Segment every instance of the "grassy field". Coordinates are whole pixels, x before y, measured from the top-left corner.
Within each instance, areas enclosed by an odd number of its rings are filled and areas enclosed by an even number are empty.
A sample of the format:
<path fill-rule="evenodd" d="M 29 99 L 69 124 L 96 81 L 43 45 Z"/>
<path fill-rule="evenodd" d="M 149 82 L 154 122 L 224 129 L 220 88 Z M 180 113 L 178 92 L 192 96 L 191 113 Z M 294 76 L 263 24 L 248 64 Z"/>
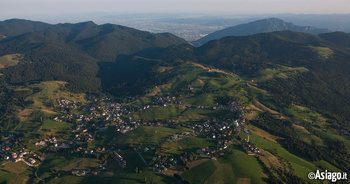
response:
<path fill-rule="evenodd" d="M 62 168 L 63 171 L 69 171 L 78 169 L 82 169 L 82 170 L 84 169 L 95 168 L 99 166 L 100 161 L 97 159 L 87 158 L 83 158 L 78 161 L 70 164 Z"/>
<path fill-rule="evenodd" d="M 116 137 L 118 136 L 118 132 L 111 128 L 108 128 L 107 130 L 100 132 L 97 133 L 93 141 L 91 142 L 89 142 L 89 148 L 104 147 L 109 144 L 112 143 L 115 138 Z"/>
<path fill-rule="evenodd" d="M 46 114 L 55 114 L 53 107 L 56 105 L 56 99 L 63 97 L 72 101 L 77 102 L 85 102 L 85 94 L 81 94 L 73 93 L 66 91 L 64 85 L 65 87 L 66 82 L 60 81 L 47 81 L 36 84 L 33 84 L 27 87 L 22 87 L 15 89 L 17 90 L 32 91 L 32 95 L 31 95 L 25 100 L 34 102 L 28 107 L 18 113 L 19 118 L 23 121 L 30 119 L 30 115 L 35 111 L 40 111 Z"/>
<path fill-rule="evenodd" d="M 178 180 L 172 177 L 164 176 L 165 175 L 156 174 L 150 171 L 146 171 L 141 174 L 131 173 L 123 173 L 123 175 L 109 176 L 92 176 L 84 179 L 82 183 L 93 184 L 99 183 L 104 184 L 116 183 L 129 184 L 136 184 L 150 182 L 148 183 L 165 184 L 178 184 L 179 182 Z"/>
<path fill-rule="evenodd" d="M 23 183 L 27 183 L 28 179 L 29 180 L 31 173 L 32 175 L 33 168 L 29 168 L 27 165 L 22 162 L 15 163 L 10 161 L 6 162 L 4 162 L 0 167 L 0 183 L 7 183 L 12 184 Z"/>
<path fill-rule="evenodd" d="M 302 178 L 307 179 L 307 173 L 320 169 L 315 165 L 317 164 L 308 161 L 297 156 L 293 154 L 292 154 L 278 144 L 271 141 L 263 138 L 255 134 L 251 134 L 252 139 L 252 143 L 253 141 L 258 147 L 268 151 L 274 155 L 279 156 L 277 157 L 283 158 L 284 162 L 286 162 L 290 164 L 296 175 Z"/>
<path fill-rule="evenodd" d="M 45 155 L 45 159 L 42 165 L 39 170 L 38 175 L 41 178 L 46 179 L 44 178 L 49 178 L 53 176 L 53 173 L 50 171 L 56 172 L 60 171 L 63 168 L 75 163 L 81 159 L 81 158 L 71 156 L 52 154 L 54 153 L 50 153 Z"/>
<path fill-rule="evenodd" d="M 134 115 L 135 118 L 137 118 L 145 120 L 174 120 L 185 110 L 183 109 L 176 108 L 174 105 L 169 105 L 166 107 L 157 107 L 144 110 L 140 111 L 135 114 Z"/>
<path fill-rule="evenodd" d="M 23 183 L 27 183 L 27 182 L 29 178 L 28 176 L 20 175 L 12 173 L 6 171 L 0 170 L 0 183 L 13 184 Z"/>
<path fill-rule="evenodd" d="M 307 143 L 310 144 L 314 144 L 320 146 L 325 146 L 324 141 L 320 138 L 314 135 L 310 132 L 304 127 L 296 124 L 293 124 L 293 126 L 296 132 L 301 139 L 302 140 Z"/>
<path fill-rule="evenodd" d="M 127 162 L 127 167 L 124 169 L 120 168 L 118 164 L 114 159 L 109 159 L 107 167 L 107 171 L 102 173 L 102 175 L 96 176 L 87 177 L 83 182 L 84 183 L 124 183 L 129 184 L 144 183 L 148 182 L 153 183 L 167 184 L 178 183 L 178 180 L 175 178 L 155 173 L 149 170 L 142 161 L 138 154 L 132 151 L 126 152 L 121 152 L 121 154 Z M 140 172 L 135 173 L 137 167 Z"/>
<path fill-rule="evenodd" d="M 250 129 L 252 133 L 253 133 L 265 139 L 267 139 L 275 143 L 277 143 L 278 139 L 282 139 L 281 137 L 275 136 L 257 127 L 253 125 L 250 124 L 245 126 Z"/>
<path fill-rule="evenodd" d="M 201 183 L 213 184 L 226 183 L 237 183 L 243 179 L 247 179 L 252 183 L 264 183 L 262 179 L 263 172 L 262 168 L 259 164 L 258 159 L 252 156 L 248 156 L 245 152 L 241 151 L 240 146 L 232 146 L 228 148 L 228 152 L 221 158 L 221 157 L 216 160 L 209 160 L 197 166 L 192 168 L 181 175 L 184 179 L 192 184 Z"/>
<path fill-rule="evenodd" d="M 71 175 L 66 175 L 62 177 L 57 177 L 50 179 L 51 180 L 44 182 L 50 184 L 54 184 L 71 183 L 83 183 L 84 179 L 85 179 L 84 177 L 80 177 Z"/>
<path fill-rule="evenodd" d="M 197 106 L 214 106 L 214 98 L 213 94 L 207 93 L 203 93 L 205 94 L 195 95 L 191 96 L 184 99 L 184 102 L 187 104 L 189 104 Z"/>
<path fill-rule="evenodd" d="M 309 71 L 307 68 L 303 67 L 290 67 L 279 65 L 281 66 L 279 66 L 275 68 L 268 68 L 263 70 L 258 73 L 256 77 L 255 77 L 252 79 L 256 82 L 261 82 L 273 79 L 274 78 L 288 78 L 288 76 L 292 75 L 295 73 L 305 72 Z"/>
<path fill-rule="evenodd" d="M 215 184 L 224 183 L 235 183 L 235 177 L 233 169 L 231 164 L 229 163 L 219 163 L 218 161 L 214 161 L 216 168 L 215 172 L 213 172 L 211 176 L 208 178 L 207 179 L 205 183 L 207 184 L 211 184 L 211 183 Z"/>
<path fill-rule="evenodd" d="M 211 117 L 208 117 L 209 113 L 213 111 L 211 110 L 196 109 L 188 108 L 182 112 L 178 118 L 179 121 L 181 122 L 196 121 L 205 119 L 209 119 Z"/>
<path fill-rule="evenodd" d="M 325 58 L 327 58 L 333 54 L 335 52 L 329 48 L 325 47 L 319 47 L 309 46 L 309 47 L 319 54 L 321 56 Z"/>
<path fill-rule="evenodd" d="M 229 110 L 223 109 L 210 110 L 204 109 L 187 108 L 181 107 L 177 107 L 174 105 L 170 105 L 166 107 L 157 107 L 144 110 L 138 112 L 133 114 L 132 116 L 137 119 L 150 120 L 148 121 L 158 120 L 156 121 L 163 120 L 176 120 L 182 122 L 186 122 L 202 120 L 206 120 L 215 118 L 216 119 L 232 118 L 232 114 Z"/>
<path fill-rule="evenodd" d="M 232 151 L 232 154 L 229 154 L 225 155 L 223 159 L 219 159 L 218 161 L 223 165 L 228 163 L 231 164 L 232 169 L 235 177 L 236 182 L 241 178 L 249 178 L 252 184 L 253 183 L 264 183 L 262 179 L 263 171 L 263 170 L 258 161 L 256 157 L 247 155 L 246 153 L 241 150 L 240 146 L 235 145 L 231 147 L 230 146 L 229 151 Z"/>
<path fill-rule="evenodd" d="M 14 163 L 14 162 L 9 161 L 7 162 L 6 162 L 1 165 L 1 169 L 12 173 L 19 174 L 23 172 L 28 169 L 28 167 L 25 163 L 21 162 Z"/>
<path fill-rule="evenodd" d="M 0 57 L 0 69 L 6 68 L 8 67 L 17 65 L 20 61 L 21 59 L 22 61 L 23 57 L 21 54 L 8 54 L 10 55 L 5 55 Z"/>
<path fill-rule="evenodd" d="M 168 142 L 163 144 L 161 147 L 164 153 L 167 154 L 180 154 L 186 152 L 194 152 L 198 149 L 205 147 L 207 147 L 214 146 L 213 141 L 209 139 L 192 136 L 193 137 L 187 137 L 178 141 L 173 142 L 169 143 Z"/>
<path fill-rule="evenodd" d="M 73 126 L 72 124 L 64 122 L 59 122 L 52 120 L 45 120 L 42 125 L 41 129 L 47 134 L 51 134 L 53 135 L 57 133 L 58 132 L 68 130 Z"/>
<path fill-rule="evenodd" d="M 285 109 L 284 113 L 289 116 L 298 121 L 305 121 L 311 123 L 317 123 L 317 125 L 321 126 L 325 124 L 326 118 L 324 118 L 321 114 L 311 111 L 309 108 L 297 105 L 294 105 L 287 109 Z"/>
<path fill-rule="evenodd" d="M 215 172 L 217 168 L 213 160 L 209 160 L 197 166 L 192 168 L 188 171 L 182 174 L 181 177 L 185 180 L 192 184 L 200 184 L 205 183 L 206 180 Z"/>
<path fill-rule="evenodd" d="M 149 146 L 156 145 L 163 140 L 172 135 L 175 134 L 182 132 L 187 131 L 187 130 L 183 128 L 179 129 L 175 129 L 162 127 L 138 127 L 137 129 L 131 132 L 129 132 L 125 134 L 121 134 L 114 139 L 113 142 L 118 145 L 123 146 L 133 145 L 144 146 Z"/>

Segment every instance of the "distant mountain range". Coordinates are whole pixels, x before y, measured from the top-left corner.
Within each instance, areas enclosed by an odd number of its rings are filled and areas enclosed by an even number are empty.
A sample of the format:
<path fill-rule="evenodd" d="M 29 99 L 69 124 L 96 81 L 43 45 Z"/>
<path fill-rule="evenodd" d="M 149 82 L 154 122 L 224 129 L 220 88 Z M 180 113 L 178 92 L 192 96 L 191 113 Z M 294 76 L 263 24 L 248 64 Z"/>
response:
<path fill-rule="evenodd" d="M 299 26 L 295 25 L 292 23 L 286 22 L 280 19 L 276 18 L 268 18 L 270 19 L 265 19 L 256 21 L 227 28 L 212 33 L 198 40 L 193 42 L 193 44 L 198 45 L 202 45 L 212 40 L 215 40 L 220 39 L 224 37 L 231 36 L 244 36 L 256 34 L 261 33 L 266 33 L 271 32 L 288 30 L 297 32 L 301 32 L 313 34 L 327 33 L 332 31 L 325 29 L 321 29 L 309 26 Z"/>
<path fill-rule="evenodd" d="M 160 34 L 156 34 L 127 27 L 111 24 L 97 25 L 92 22 L 85 22 L 74 24 L 60 24 L 54 25 L 24 20 L 15 19 L 1 22 L 0 33 L 7 35 L 5 39 L 0 40 L 0 56 L 8 54 L 14 54 L 19 53 L 24 55 L 25 64 L 20 65 L 10 68 L 4 72 L 11 83 L 20 83 L 32 81 L 53 80 L 59 79 L 67 81 L 75 88 L 95 91 L 99 88 L 100 80 L 96 77 L 98 70 L 98 62 L 114 62 L 118 56 L 132 54 L 147 48 L 158 47 L 166 47 L 179 44 L 187 44 L 185 40 L 168 33 Z"/>
<path fill-rule="evenodd" d="M 165 47 L 174 44 L 188 43 L 186 41 L 171 34 L 166 33 L 160 34 L 154 34 L 149 32 L 137 30 L 128 27 L 110 24 L 98 25 L 93 22 L 85 22 L 74 24 L 60 24 L 54 25 L 38 22 L 16 19 L 0 22 L 0 33 L 11 38 L 2 41 L 7 42 L 9 41 L 14 42 L 16 39 L 20 44 L 28 44 L 37 45 L 43 43 L 54 43 L 55 45 L 60 44 L 76 48 L 86 51 L 90 55 L 100 60 L 109 61 L 114 61 L 117 55 L 122 54 L 130 54 L 148 47 Z M 29 49 L 27 45 L 25 46 L 23 48 Z"/>

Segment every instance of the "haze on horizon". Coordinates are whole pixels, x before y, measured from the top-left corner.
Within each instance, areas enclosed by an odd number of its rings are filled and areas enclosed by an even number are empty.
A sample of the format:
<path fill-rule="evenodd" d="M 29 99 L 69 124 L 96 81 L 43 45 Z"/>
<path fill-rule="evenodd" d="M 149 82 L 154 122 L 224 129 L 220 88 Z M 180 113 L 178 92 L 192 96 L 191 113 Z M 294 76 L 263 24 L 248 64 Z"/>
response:
<path fill-rule="evenodd" d="M 98 12 L 117 13 L 121 14 L 132 13 L 186 13 L 218 15 L 229 14 L 276 14 L 281 13 L 304 14 L 345 14 L 350 13 L 350 0 L 215 0 L 178 0 L 174 1 L 156 0 L 106 0 L 1 0 L 0 5 L 0 19 L 15 18 L 27 18 L 33 16 L 39 16 L 52 15 L 50 16 L 69 14 L 82 14 Z"/>

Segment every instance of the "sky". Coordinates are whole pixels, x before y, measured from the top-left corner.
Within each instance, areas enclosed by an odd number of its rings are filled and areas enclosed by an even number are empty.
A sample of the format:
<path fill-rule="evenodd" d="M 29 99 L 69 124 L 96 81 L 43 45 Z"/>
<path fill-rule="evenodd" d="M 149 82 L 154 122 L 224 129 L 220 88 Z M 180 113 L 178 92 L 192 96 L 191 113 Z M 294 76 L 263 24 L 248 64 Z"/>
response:
<path fill-rule="evenodd" d="M 350 13 L 350 0 L 0 0 L 0 18 L 5 18 L 39 16 L 90 13 L 98 12 L 117 13 L 123 14 L 124 13 L 196 13 L 216 15 L 231 14 L 265 14 L 284 13 L 307 14 L 337 14 Z"/>

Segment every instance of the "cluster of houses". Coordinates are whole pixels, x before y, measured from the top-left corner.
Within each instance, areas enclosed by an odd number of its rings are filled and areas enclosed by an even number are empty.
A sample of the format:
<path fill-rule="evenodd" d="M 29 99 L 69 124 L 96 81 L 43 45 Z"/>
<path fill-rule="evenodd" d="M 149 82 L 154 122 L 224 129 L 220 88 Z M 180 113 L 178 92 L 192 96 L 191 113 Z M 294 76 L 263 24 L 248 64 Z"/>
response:
<path fill-rule="evenodd" d="M 74 130 L 73 132 L 74 136 L 74 141 L 77 142 L 83 142 L 87 143 L 94 140 L 93 137 L 89 132 L 88 134 L 88 129 L 80 129 L 81 131 Z"/>
<path fill-rule="evenodd" d="M 79 106 L 76 104 L 74 104 L 76 103 L 72 101 L 64 98 L 60 98 L 56 100 L 58 107 L 62 109 L 66 109 L 67 108 L 71 109 L 75 109 Z"/>
<path fill-rule="evenodd" d="M 259 149 L 259 148 L 254 145 L 250 142 L 249 141 L 248 139 L 244 139 L 242 142 L 243 149 L 245 150 L 248 155 L 258 155 L 262 154 Z"/>
<path fill-rule="evenodd" d="M 30 166 L 36 166 L 36 163 L 41 163 L 38 161 L 42 158 L 38 155 L 32 153 L 27 149 L 23 147 L 22 146 L 14 134 L 10 133 L 2 138 L 3 141 L 1 142 L 0 151 L 0 155 L 3 160 L 7 160 L 15 162 L 19 162 L 22 161 L 26 164 Z"/>
<path fill-rule="evenodd" d="M 89 174 L 95 175 L 95 176 L 99 174 L 100 171 L 95 171 L 81 170 L 72 170 L 71 173 L 73 175 L 78 176 L 82 176 L 91 175 Z"/>
<path fill-rule="evenodd" d="M 139 126 L 139 123 L 138 123 L 134 121 L 126 122 L 124 121 L 116 125 L 115 129 L 116 131 L 121 133 L 124 134 L 135 129 Z"/>
<path fill-rule="evenodd" d="M 120 104 L 115 102 L 108 98 L 104 98 L 103 100 L 97 100 L 92 104 L 85 105 L 81 106 L 76 105 L 75 103 L 68 100 L 61 99 L 59 100 L 61 109 L 62 115 L 58 116 L 53 119 L 56 121 L 63 121 L 73 123 L 89 123 L 93 122 L 93 123 L 97 122 L 104 123 L 114 121 L 118 122 L 120 119 L 119 117 L 124 114 L 131 112 L 126 109 L 122 109 Z M 79 109 L 77 110 L 84 113 L 82 114 L 77 114 L 79 113 L 71 114 L 69 109 Z"/>
<path fill-rule="evenodd" d="M 235 137 L 242 128 L 245 121 L 245 116 L 242 108 L 238 103 L 234 102 L 229 106 L 216 106 L 219 108 L 225 108 L 231 111 L 238 111 L 238 119 L 234 120 L 229 119 L 222 121 L 209 121 L 197 123 L 190 125 L 181 125 L 193 129 L 190 131 L 181 133 L 170 136 L 167 141 L 171 142 L 180 140 L 188 136 L 199 136 L 212 139 L 216 143 L 211 147 L 205 147 L 197 150 L 194 154 L 200 157 L 216 158 L 213 156 L 218 153 L 221 155 L 223 152 L 219 152 L 227 148 L 233 141 Z M 187 160 L 188 158 L 183 155 L 175 155 L 171 156 L 163 155 L 158 155 L 152 159 L 151 166 L 152 169 L 157 172 L 164 172 L 168 169 L 174 166 L 180 164 L 184 163 L 179 161 L 182 159 Z M 207 109 L 211 109 L 215 110 L 216 108 L 201 106 L 188 106 L 192 108 Z"/>
<path fill-rule="evenodd" d="M 168 142 L 178 141 L 186 137 L 195 136 L 196 136 L 196 132 L 194 131 L 186 131 L 188 132 L 183 132 L 179 134 L 175 134 L 171 136 L 168 138 Z"/>
<path fill-rule="evenodd" d="M 202 157 L 209 157 L 215 153 L 216 151 L 208 147 L 203 148 L 199 149 L 196 151 L 197 153 L 198 154 Z"/>
<path fill-rule="evenodd" d="M 216 121 L 209 121 L 202 123 L 197 123 L 191 126 L 193 130 L 170 136 L 166 141 L 169 142 L 178 141 L 186 137 L 193 136 L 200 136 L 210 138 L 216 142 L 215 146 L 202 148 L 197 150 L 195 154 L 200 157 L 215 158 L 213 155 L 227 148 L 232 142 L 234 137 L 232 132 L 240 127 L 238 121 L 229 121 L 222 121 L 224 122 Z M 164 172 L 168 169 L 174 166 L 179 164 L 183 164 L 183 162 L 178 162 L 181 160 L 188 160 L 188 155 L 175 155 L 171 156 L 163 155 L 158 155 L 152 159 L 151 166 L 152 170 L 158 172 Z"/>
<path fill-rule="evenodd" d="M 46 138 L 35 143 L 35 146 L 42 147 L 46 146 L 47 145 L 54 145 L 52 146 L 56 147 L 58 146 L 56 137 L 52 137 L 50 138 Z"/>
<path fill-rule="evenodd" d="M 201 135 L 205 137 L 216 139 L 231 139 L 234 133 L 234 130 L 240 126 L 240 125 L 237 120 L 235 121 L 231 120 L 221 121 L 209 121 L 209 120 L 203 123 L 197 123 L 192 126 L 192 129 L 199 133 Z"/>
<path fill-rule="evenodd" d="M 30 153 L 29 149 L 23 148 L 18 151 L 14 152 L 4 157 L 6 158 L 3 159 L 8 160 L 12 160 L 14 162 L 18 162 L 22 161 L 29 166 L 35 166 L 39 165 L 40 162 L 42 158 L 39 155 Z"/>
<path fill-rule="evenodd" d="M 72 175 L 79 176 L 84 176 L 88 174 L 90 172 L 86 170 L 72 170 L 71 173 Z"/>
<path fill-rule="evenodd" d="M 19 145 L 19 141 L 17 140 L 16 139 L 14 134 L 10 134 L 5 136 L 4 136 L 2 143 L 1 141 L 0 149 L 0 153 L 1 157 L 3 157 L 7 156 L 8 153 L 12 150 L 16 149 Z"/>
<path fill-rule="evenodd" d="M 166 96 L 164 97 L 156 97 L 152 98 L 152 105 L 162 106 L 166 106 L 166 104 L 171 104 L 169 103 L 177 104 L 181 104 L 181 101 L 177 100 L 178 99 L 174 96 Z"/>
<path fill-rule="evenodd" d="M 238 116 L 236 120 L 229 119 L 222 121 L 209 121 L 192 124 L 189 128 L 193 130 L 191 134 L 193 136 L 199 136 L 212 139 L 216 143 L 211 147 L 205 147 L 197 150 L 196 154 L 201 157 L 215 158 L 214 155 L 217 154 L 223 155 L 221 151 L 226 149 L 233 141 L 240 131 L 241 129 L 250 131 L 248 129 L 244 128 L 245 118 L 244 110 L 242 106 L 237 102 L 233 102 L 228 106 L 218 105 L 212 109 L 220 108 L 229 109 L 230 111 L 237 112 Z M 161 164 L 155 165 L 154 169 L 162 171 L 166 170 L 167 166 L 165 163 L 169 162 L 168 160 L 158 156 Z M 183 137 L 190 132 L 186 132 L 183 134 L 177 134 L 170 137 L 169 138 L 170 141 L 177 141 L 179 137 Z M 261 153 L 255 146 L 250 145 L 251 152 L 256 153 Z M 198 106 L 194 108 L 207 109 L 211 109 L 212 107 Z M 178 160 L 180 158 L 174 158 L 174 160 Z"/>
<path fill-rule="evenodd" d="M 98 166 L 99 167 L 94 168 L 84 169 L 75 169 L 71 171 L 71 174 L 77 176 L 83 176 L 92 175 L 96 176 L 97 175 L 101 172 L 105 170 L 106 170 L 106 163 L 103 163 Z"/>
<path fill-rule="evenodd" d="M 152 170 L 156 172 L 164 172 L 168 170 L 168 168 L 170 168 L 178 164 L 179 162 L 179 158 L 175 158 L 172 156 L 163 155 L 160 155 L 153 157 L 150 165 L 151 165 Z"/>

